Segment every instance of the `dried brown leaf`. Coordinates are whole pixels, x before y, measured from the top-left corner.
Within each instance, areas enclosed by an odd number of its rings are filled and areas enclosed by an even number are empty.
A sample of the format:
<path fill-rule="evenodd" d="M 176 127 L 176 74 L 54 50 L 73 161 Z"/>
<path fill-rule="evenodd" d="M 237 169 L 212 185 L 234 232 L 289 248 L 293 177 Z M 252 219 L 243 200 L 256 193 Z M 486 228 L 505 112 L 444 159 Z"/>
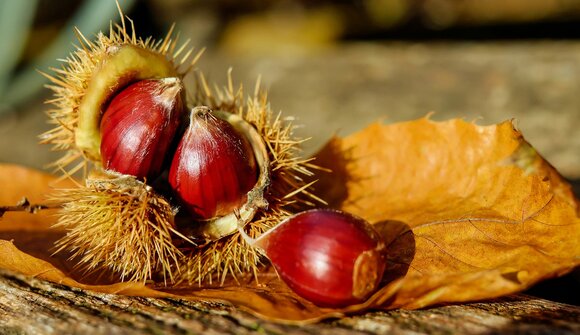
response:
<path fill-rule="evenodd" d="M 265 318 L 296 323 L 309 322 L 371 308 L 418 308 L 445 302 L 460 302 L 490 298 L 522 290 L 540 280 L 568 272 L 580 263 L 580 222 L 577 203 L 569 186 L 550 165 L 539 156 L 510 122 L 484 127 L 458 120 L 435 122 L 426 118 L 415 121 L 391 125 L 376 124 L 350 137 L 332 139 L 319 153 L 317 163 L 333 170 L 332 174 L 320 172 L 317 190 L 331 205 L 361 216 L 374 223 L 384 237 L 388 247 L 388 268 L 382 289 L 363 304 L 340 310 L 320 308 L 295 296 L 277 277 L 271 269 L 265 269 L 259 276 L 259 284 L 249 279 L 241 284 L 232 282 L 223 287 L 187 287 L 175 288 L 149 287 L 136 283 L 118 283 L 82 275 L 63 255 L 51 256 L 52 245 L 63 233 L 48 228 L 54 221 L 52 214 L 7 213 L 0 221 L 0 267 L 71 286 L 108 293 L 160 297 L 225 301 Z M 0 204 L 12 205 L 25 196 L 38 203 L 49 190 L 52 177 L 35 171 L 9 165 L 0 165 Z"/>
<path fill-rule="evenodd" d="M 390 243 L 389 268 L 403 276 L 395 297 L 382 306 L 392 307 L 418 308 L 438 303 L 486 299 L 522 290 L 540 280 L 565 273 L 580 263 L 580 222 L 577 203 L 568 184 L 526 141 L 510 122 L 484 127 L 458 120 L 436 122 L 425 119 L 386 126 L 375 124 L 361 132 L 343 139 L 335 138 L 320 152 L 318 164 L 334 168 L 336 172 L 330 177 L 323 177 L 318 187 L 334 207 L 338 207 L 364 217 L 382 228 L 390 226 L 387 238 Z M 393 284 L 389 284 L 376 296 L 391 299 L 389 287 Z M 392 235 L 397 225 L 399 232 Z"/>

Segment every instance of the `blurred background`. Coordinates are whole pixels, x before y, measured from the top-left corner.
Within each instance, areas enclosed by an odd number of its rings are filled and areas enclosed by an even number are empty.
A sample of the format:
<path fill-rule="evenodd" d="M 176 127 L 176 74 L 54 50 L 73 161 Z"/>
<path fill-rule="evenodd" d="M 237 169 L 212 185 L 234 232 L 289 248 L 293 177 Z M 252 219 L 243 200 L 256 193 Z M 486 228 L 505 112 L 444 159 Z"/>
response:
<path fill-rule="evenodd" d="M 227 68 L 233 67 L 234 79 L 251 89 L 258 75 L 262 75 L 263 86 L 269 90 L 273 109 L 296 117 L 301 137 L 313 137 L 305 145 L 306 154 L 312 153 L 334 134 L 345 135 L 361 129 L 377 119 L 387 123 L 415 119 L 435 111 L 433 119 L 465 118 L 483 124 L 490 124 L 513 118 L 531 143 L 568 178 L 580 179 L 580 0 L 299 0 L 289 1 L 261 0 L 236 1 L 232 0 L 119 0 L 125 12 L 134 20 L 140 36 L 162 37 L 174 21 L 183 41 L 190 38 L 194 47 L 208 47 L 198 66 L 211 80 L 225 84 Z M 49 97 L 49 91 L 43 87 L 48 81 L 37 72 L 61 66 L 56 60 L 67 56 L 76 40 L 71 27 L 77 26 L 88 38 L 108 29 L 110 20 L 119 21 L 115 0 L 26 0 L 20 1 L 0 0 L 0 160 L 41 168 L 55 158 L 47 146 L 38 146 L 36 136 L 47 129 L 43 101 Z"/>
<path fill-rule="evenodd" d="M 212 80 L 225 85 L 227 68 L 233 67 L 234 79 L 251 90 L 259 74 L 268 91 L 273 109 L 296 117 L 299 136 L 313 138 L 304 145 L 305 154 L 312 154 L 334 134 L 347 135 L 377 120 L 387 123 L 416 119 L 434 111 L 433 119 L 463 118 L 483 125 L 513 119 L 532 145 L 578 187 L 580 179 L 580 0 L 302 0 L 286 1 L 264 0 L 119 0 L 124 12 L 134 20 L 138 35 L 162 38 L 174 21 L 183 40 L 190 39 L 197 48 L 208 47 L 197 67 Z M 38 145 L 37 135 L 48 129 L 43 101 L 50 97 L 46 79 L 37 72 L 61 66 L 57 59 L 67 57 L 75 41 L 72 27 L 77 26 L 88 38 L 100 31 L 108 31 L 109 22 L 119 18 L 114 0 L 0 0 L 0 161 L 42 168 L 57 157 L 47 147 Z M 533 293 L 568 302 L 579 303 L 578 281 L 568 276 L 538 286 Z"/>

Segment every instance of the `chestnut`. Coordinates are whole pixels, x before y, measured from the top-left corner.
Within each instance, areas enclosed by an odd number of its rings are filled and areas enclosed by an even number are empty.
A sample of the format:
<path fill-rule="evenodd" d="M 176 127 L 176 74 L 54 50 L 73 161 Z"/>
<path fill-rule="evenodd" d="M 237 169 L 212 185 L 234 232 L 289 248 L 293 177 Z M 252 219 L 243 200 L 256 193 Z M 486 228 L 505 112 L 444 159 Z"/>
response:
<path fill-rule="evenodd" d="M 281 279 L 298 295 L 322 307 L 342 307 L 363 302 L 378 288 L 385 269 L 385 246 L 376 230 L 363 219 L 341 211 L 326 209 L 316 209 L 299 213 L 284 220 L 280 224 L 256 239 L 252 239 L 239 227 L 240 232 L 246 241 L 263 252 L 273 265 Z"/>
<path fill-rule="evenodd" d="M 179 143 L 170 166 L 169 181 L 181 204 L 198 220 L 206 220 L 227 215 L 239 208 L 247 201 L 247 193 L 255 186 L 258 179 L 258 168 L 251 144 L 227 121 L 217 117 L 206 107 L 196 107 L 191 112 L 189 125 Z"/>
<path fill-rule="evenodd" d="M 100 147 L 102 163 L 106 169 L 141 178 L 156 179 L 161 173 L 166 156 L 181 122 L 183 105 L 181 95 L 183 87 L 180 78 L 168 78 L 152 80 L 142 80 L 129 85 L 114 96 L 106 108 L 102 118 L 100 127 L 102 138 Z"/>

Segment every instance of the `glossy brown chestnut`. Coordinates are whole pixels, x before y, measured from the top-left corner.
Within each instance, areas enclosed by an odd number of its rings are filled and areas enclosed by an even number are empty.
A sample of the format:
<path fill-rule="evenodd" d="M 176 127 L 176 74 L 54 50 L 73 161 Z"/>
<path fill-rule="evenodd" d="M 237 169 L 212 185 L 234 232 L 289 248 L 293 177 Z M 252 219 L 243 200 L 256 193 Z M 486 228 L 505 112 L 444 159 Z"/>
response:
<path fill-rule="evenodd" d="M 182 138 L 175 153 L 170 167 L 169 182 L 181 203 L 195 218 L 205 220 L 229 214 L 242 205 L 246 200 L 246 195 L 256 183 L 258 176 L 256 161 L 250 143 L 242 136 L 226 121 L 216 117 L 209 109 L 202 107 L 197 107 L 192 110 L 189 125 Z"/>
<path fill-rule="evenodd" d="M 107 107 L 101 119 L 101 143 L 100 147 L 103 166 L 107 169 L 142 178 L 155 179 L 161 172 L 167 152 L 173 141 L 183 115 L 183 106 L 181 94 L 182 86 L 180 79 L 176 78 L 165 78 L 156 80 L 144 80 L 133 83 L 114 96 Z"/>
<path fill-rule="evenodd" d="M 369 223 L 362 219 L 340 211 L 320 209 L 299 213 L 287 219 L 254 241 L 245 236 L 252 244 L 262 249 L 277 271 L 279 275 L 295 293 L 319 306 L 330 307 L 341 307 L 363 302 L 377 289 L 385 268 L 384 246 L 379 235 Z"/>

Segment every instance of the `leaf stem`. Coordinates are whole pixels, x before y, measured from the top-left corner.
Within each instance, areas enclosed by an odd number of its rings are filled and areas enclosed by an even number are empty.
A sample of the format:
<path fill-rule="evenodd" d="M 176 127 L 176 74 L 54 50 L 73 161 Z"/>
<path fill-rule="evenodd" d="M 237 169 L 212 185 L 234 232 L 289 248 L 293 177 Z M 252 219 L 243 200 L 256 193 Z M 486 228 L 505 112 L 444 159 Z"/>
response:
<path fill-rule="evenodd" d="M 34 214 L 41 210 L 61 207 L 61 204 L 31 204 L 28 199 L 25 197 L 16 204 L 17 205 L 11 206 L 0 206 L 0 219 L 6 212 L 23 211 Z"/>

